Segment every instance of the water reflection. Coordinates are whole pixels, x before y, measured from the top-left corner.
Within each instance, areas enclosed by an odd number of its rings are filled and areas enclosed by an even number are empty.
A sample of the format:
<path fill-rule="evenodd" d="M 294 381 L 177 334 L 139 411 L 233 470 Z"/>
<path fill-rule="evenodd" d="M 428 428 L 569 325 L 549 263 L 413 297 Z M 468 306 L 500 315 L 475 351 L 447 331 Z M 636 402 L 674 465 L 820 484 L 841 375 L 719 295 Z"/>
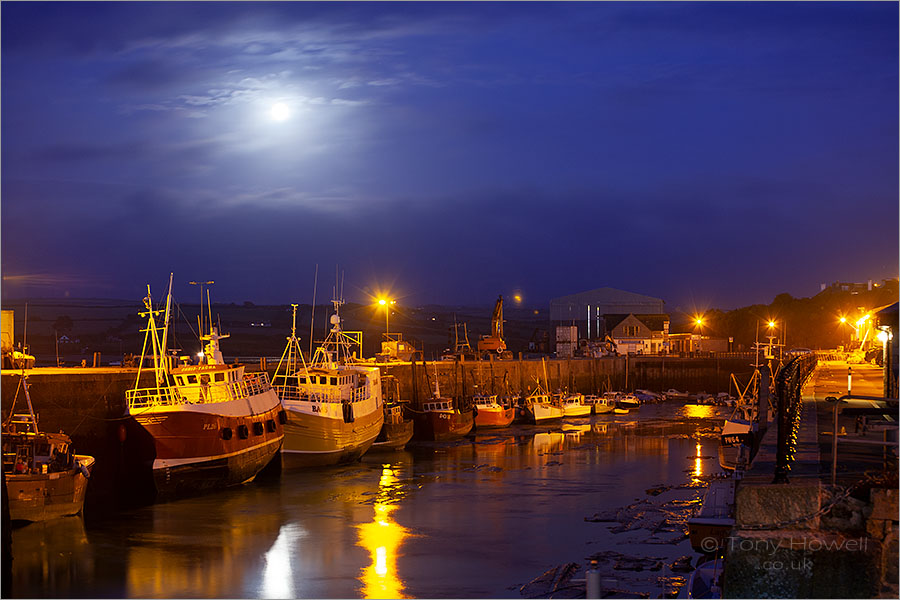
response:
<path fill-rule="evenodd" d="M 12 530 L 13 568 L 11 591 L 14 597 L 76 597 L 82 594 L 81 590 L 86 580 L 91 582 L 95 576 L 93 558 L 85 532 L 82 516 L 71 516 L 43 522 L 33 523 Z"/>
<path fill-rule="evenodd" d="M 265 566 L 263 571 L 260 595 L 265 598 L 295 598 L 295 589 L 293 583 L 294 577 L 291 566 L 292 549 L 296 546 L 298 540 L 305 536 L 305 531 L 297 525 L 289 524 L 282 527 L 275 542 L 265 556 Z"/>
<path fill-rule="evenodd" d="M 696 445 L 696 456 L 694 460 L 694 467 L 693 476 L 695 479 L 695 481 L 700 481 L 699 480 L 703 474 L 702 455 L 702 448 L 699 442 Z"/>
<path fill-rule="evenodd" d="M 714 417 L 717 413 L 715 405 L 707 405 L 685 404 L 683 407 L 683 416 L 690 418 L 703 418 Z"/>
<path fill-rule="evenodd" d="M 373 521 L 368 523 L 357 525 L 359 539 L 358 544 L 370 552 L 371 564 L 362 570 L 360 578 L 363 585 L 361 592 L 364 598 L 405 598 L 403 582 L 398 575 L 397 562 L 400 546 L 409 534 L 408 530 L 393 520 L 392 513 L 400 506 L 394 503 L 404 498 L 405 494 L 402 488 L 398 488 L 398 479 L 390 464 L 384 464 L 379 482 L 379 492 L 375 499 Z"/>

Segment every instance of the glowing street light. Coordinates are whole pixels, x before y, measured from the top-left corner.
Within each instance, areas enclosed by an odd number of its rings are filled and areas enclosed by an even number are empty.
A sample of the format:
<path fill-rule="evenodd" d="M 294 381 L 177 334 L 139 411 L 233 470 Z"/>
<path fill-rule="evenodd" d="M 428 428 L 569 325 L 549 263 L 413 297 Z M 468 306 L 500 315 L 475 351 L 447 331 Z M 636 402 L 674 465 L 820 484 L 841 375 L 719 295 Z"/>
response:
<path fill-rule="evenodd" d="M 378 300 L 378 304 L 385 309 L 386 329 L 385 334 L 387 335 L 389 332 L 389 316 L 391 311 L 390 307 L 396 303 L 396 301 L 392 299 L 385 298 L 381 298 Z"/>

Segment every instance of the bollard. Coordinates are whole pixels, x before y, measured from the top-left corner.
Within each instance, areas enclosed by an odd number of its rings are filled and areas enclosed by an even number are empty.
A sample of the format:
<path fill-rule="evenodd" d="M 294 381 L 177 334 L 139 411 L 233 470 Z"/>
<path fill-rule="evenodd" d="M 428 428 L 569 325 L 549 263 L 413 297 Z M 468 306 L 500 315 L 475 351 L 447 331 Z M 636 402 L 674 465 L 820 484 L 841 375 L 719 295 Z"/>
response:
<path fill-rule="evenodd" d="M 597 568 L 597 560 L 592 558 L 590 567 L 586 573 L 586 599 L 601 599 L 601 579 L 600 572 Z"/>

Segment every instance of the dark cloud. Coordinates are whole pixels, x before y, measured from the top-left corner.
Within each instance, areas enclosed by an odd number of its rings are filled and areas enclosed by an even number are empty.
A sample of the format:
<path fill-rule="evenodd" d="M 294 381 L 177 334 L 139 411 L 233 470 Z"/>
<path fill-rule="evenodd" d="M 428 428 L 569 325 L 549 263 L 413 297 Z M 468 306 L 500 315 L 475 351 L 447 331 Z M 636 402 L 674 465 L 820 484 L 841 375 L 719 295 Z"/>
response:
<path fill-rule="evenodd" d="M 712 306 L 767 301 L 778 292 L 813 294 L 819 281 L 897 275 L 884 254 L 897 258 L 897 6 L 884 3 L 227 3 L 3 3 L 2 257 L 4 276 L 76 272 L 87 295 L 101 281 L 115 295 L 140 295 L 146 281 L 161 285 L 170 269 L 180 278 L 215 278 L 220 300 L 281 302 L 308 298 L 314 267 L 341 264 L 358 289 L 392 280 L 412 302 L 484 303 L 515 286 L 534 302 L 604 284 L 664 298 L 706 298 Z M 268 114 L 276 101 L 288 105 L 292 118 L 276 123 Z M 884 216 L 878 219 L 848 218 L 848 213 Z"/>

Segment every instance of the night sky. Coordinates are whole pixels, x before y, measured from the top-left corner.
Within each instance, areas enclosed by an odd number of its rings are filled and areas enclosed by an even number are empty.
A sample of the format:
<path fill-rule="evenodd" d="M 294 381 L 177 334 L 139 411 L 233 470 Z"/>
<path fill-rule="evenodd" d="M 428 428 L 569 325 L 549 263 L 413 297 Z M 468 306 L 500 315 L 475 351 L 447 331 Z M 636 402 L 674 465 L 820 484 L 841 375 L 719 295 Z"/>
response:
<path fill-rule="evenodd" d="M 2 294 L 7 298 L 62 296 L 140 299 L 148 282 L 159 297 L 171 270 L 182 302 L 198 296 L 189 280 L 214 280 L 214 302 L 310 303 L 317 263 L 319 302 L 330 295 L 336 264 L 345 272 L 345 296 L 354 302 L 383 289 L 407 304 L 491 304 L 499 293 L 521 292 L 527 305 L 545 306 L 549 298 L 606 286 L 663 298 L 669 307 L 728 308 L 769 301 L 778 293 L 813 296 L 822 282 L 878 280 L 898 275 L 898 3 L 256 3 L 2 3 Z"/>

